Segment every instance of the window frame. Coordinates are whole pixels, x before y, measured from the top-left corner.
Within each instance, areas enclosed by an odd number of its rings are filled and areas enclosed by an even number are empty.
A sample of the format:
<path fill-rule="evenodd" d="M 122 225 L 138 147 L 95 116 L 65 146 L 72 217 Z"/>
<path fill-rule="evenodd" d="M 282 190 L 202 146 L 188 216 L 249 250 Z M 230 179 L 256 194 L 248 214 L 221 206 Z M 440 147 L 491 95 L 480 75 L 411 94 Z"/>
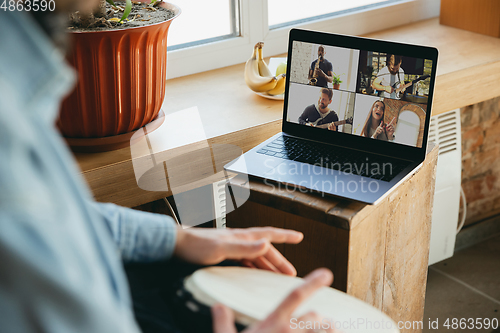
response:
<path fill-rule="evenodd" d="M 290 29 L 294 27 L 336 33 L 352 35 L 362 35 L 438 16 L 440 11 L 440 0 L 403 0 L 399 2 L 391 2 L 372 7 L 364 7 L 325 18 L 317 19 L 270 30 L 268 24 L 268 5 L 267 0 L 239 0 L 238 8 L 239 12 L 240 36 L 223 39 L 216 38 L 213 42 L 202 44 L 195 43 L 191 46 L 167 51 L 167 79 L 179 77 L 233 65 L 246 62 L 251 54 L 253 46 L 260 41 L 265 42 L 264 53 L 265 57 L 286 53 L 288 45 L 288 34 Z"/>

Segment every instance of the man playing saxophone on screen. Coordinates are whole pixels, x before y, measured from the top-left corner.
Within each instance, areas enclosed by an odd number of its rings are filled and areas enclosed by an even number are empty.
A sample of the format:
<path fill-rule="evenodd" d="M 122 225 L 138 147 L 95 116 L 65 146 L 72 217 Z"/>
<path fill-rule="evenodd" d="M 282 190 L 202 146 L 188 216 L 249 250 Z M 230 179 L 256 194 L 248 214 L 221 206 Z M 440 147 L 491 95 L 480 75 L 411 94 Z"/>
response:
<path fill-rule="evenodd" d="M 325 59 L 325 54 L 326 54 L 324 46 L 318 46 L 318 59 L 314 60 L 311 64 L 308 77 L 310 85 L 314 85 L 315 86 L 328 88 L 328 82 L 333 82 L 333 67 L 332 63 Z"/>

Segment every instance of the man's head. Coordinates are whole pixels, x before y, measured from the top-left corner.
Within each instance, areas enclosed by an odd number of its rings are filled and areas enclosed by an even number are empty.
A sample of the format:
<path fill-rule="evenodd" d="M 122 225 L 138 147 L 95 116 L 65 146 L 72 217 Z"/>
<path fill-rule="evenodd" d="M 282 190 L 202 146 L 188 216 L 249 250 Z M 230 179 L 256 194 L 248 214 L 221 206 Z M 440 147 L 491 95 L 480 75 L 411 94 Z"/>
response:
<path fill-rule="evenodd" d="M 402 56 L 398 55 L 391 54 L 387 54 L 386 61 L 387 66 L 389 71 L 392 75 L 396 75 L 399 71 L 400 67 L 402 63 Z"/>
<path fill-rule="evenodd" d="M 318 102 L 318 106 L 321 112 L 321 110 L 324 110 L 326 113 L 328 105 L 331 104 L 333 95 L 333 93 L 332 89 L 326 88 L 322 88 L 320 91 L 320 96 Z"/>
<path fill-rule="evenodd" d="M 318 58 L 319 58 L 323 59 L 326 53 L 324 46 L 319 46 L 318 49 Z"/>

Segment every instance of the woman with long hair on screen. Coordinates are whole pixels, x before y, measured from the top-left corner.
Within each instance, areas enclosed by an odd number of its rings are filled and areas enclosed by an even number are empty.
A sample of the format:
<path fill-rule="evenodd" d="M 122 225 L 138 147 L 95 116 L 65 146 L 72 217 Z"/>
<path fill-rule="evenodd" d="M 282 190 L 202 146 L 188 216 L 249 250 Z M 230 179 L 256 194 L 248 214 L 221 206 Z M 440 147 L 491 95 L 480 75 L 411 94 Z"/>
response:
<path fill-rule="evenodd" d="M 361 133 L 361 136 L 372 138 L 385 141 L 393 141 L 394 139 L 395 126 L 394 126 L 393 122 L 395 118 L 387 125 L 384 122 L 384 117 L 386 106 L 384 102 L 380 100 L 374 102 L 368 115 Z"/>

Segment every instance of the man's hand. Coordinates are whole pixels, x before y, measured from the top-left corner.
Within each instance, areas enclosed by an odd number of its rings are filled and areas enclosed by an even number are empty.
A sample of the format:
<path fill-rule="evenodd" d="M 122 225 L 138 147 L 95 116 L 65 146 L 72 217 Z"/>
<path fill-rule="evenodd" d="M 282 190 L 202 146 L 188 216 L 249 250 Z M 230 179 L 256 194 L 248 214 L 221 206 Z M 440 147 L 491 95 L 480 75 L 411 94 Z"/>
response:
<path fill-rule="evenodd" d="M 244 333 L 276 333 L 274 332 L 287 333 L 316 332 L 319 330 L 293 328 L 291 320 L 293 313 L 297 307 L 321 287 L 331 285 L 333 278 L 333 274 L 328 269 L 317 269 L 304 278 L 304 283 L 297 288 L 291 293 L 285 299 L 266 319 L 245 330 Z M 231 310 L 222 305 L 218 304 L 212 307 L 213 327 L 214 333 L 237 333 L 234 323 L 234 316 Z M 297 319 L 297 323 L 302 322 L 321 322 L 322 320 L 317 313 L 308 313 Z M 323 332 L 333 332 L 333 328 L 323 327 Z"/>
<path fill-rule="evenodd" d="M 335 131 L 337 131 L 337 127 L 334 122 L 330 123 L 328 126 L 328 130 Z"/>
<path fill-rule="evenodd" d="M 317 77 L 321 77 L 326 78 L 326 74 L 319 68 L 318 67 L 315 71 L 316 78 Z"/>
<path fill-rule="evenodd" d="M 388 86 L 384 86 L 384 90 L 388 93 L 389 93 L 389 94 L 394 92 L 395 89 L 391 86 L 390 85 Z"/>
<path fill-rule="evenodd" d="M 236 229 L 210 229 L 200 228 L 178 229 L 177 234 L 177 238 L 174 255 L 181 259 L 191 263 L 206 265 L 212 265 L 217 264 L 227 259 L 240 260 L 242 264 L 248 267 L 263 269 L 294 276 L 296 275 L 296 271 L 293 265 L 270 243 L 283 243 L 296 244 L 303 240 L 303 234 L 296 231 L 268 227 L 260 228 Z"/>

